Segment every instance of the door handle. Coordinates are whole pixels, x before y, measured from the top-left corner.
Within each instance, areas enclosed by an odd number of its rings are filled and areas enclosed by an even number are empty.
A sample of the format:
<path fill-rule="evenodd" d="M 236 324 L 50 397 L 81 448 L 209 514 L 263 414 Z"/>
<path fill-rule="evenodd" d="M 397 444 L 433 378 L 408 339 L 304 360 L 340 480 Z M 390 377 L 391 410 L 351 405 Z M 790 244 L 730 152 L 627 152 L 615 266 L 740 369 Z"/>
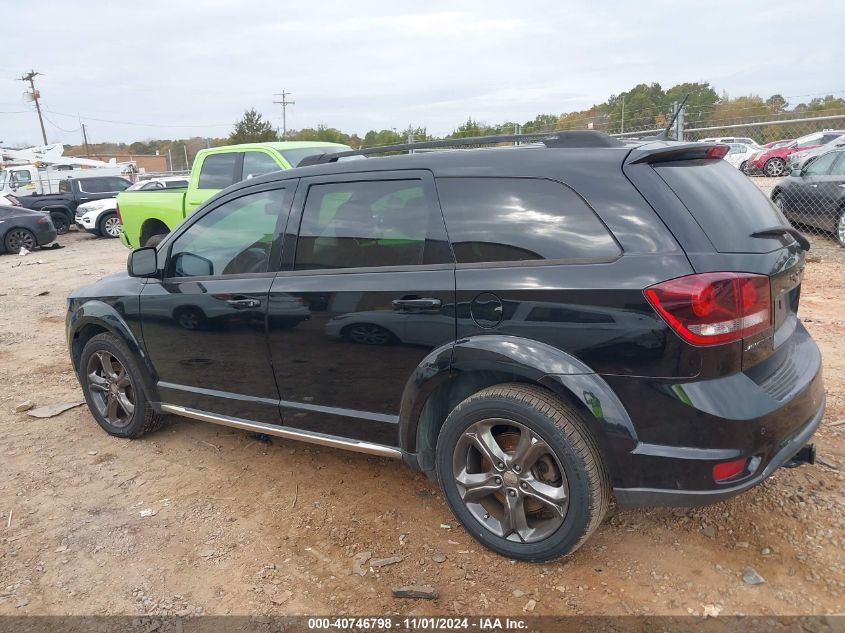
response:
<path fill-rule="evenodd" d="M 399 308 L 437 308 L 441 307 L 442 303 L 440 299 L 432 298 L 417 298 L 413 299 L 399 299 L 391 301 L 394 309 Z"/>
<path fill-rule="evenodd" d="M 195 206 L 200 205 L 202 201 L 200 200 L 189 200 L 186 202 L 190 205 Z"/>
<path fill-rule="evenodd" d="M 818 184 L 811 184 L 812 189 L 813 188 L 817 188 L 818 186 Z"/>
<path fill-rule="evenodd" d="M 257 299 L 247 298 L 237 298 L 235 299 L 231 299 L 227 301 L 228 305 L 236 309 L 242 309 L 257 308 L 261 306 L 261 301 Z"/>

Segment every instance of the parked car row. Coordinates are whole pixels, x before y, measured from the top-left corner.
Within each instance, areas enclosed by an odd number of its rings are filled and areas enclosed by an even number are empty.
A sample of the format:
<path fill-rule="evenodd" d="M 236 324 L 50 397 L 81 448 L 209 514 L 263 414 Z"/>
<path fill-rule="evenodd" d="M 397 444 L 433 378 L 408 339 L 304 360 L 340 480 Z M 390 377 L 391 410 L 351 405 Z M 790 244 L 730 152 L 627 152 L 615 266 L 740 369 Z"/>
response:
<path fill-rule="evenodd" d="M 751 175 L 760 174 L 770 177 L 778 177 L 786 175 L 792 167 L 802 167 L 808 160 L 810 161 L 820 154 L 812 152 L 817 149 L 824 151 L 831 149 L 834 143 L 842 140 L 845 134 L 844 130 L 830 130 L 810 134 L 788 142 L 778 143 L 768 148 L 764 148 L 750 156 L 745 163 L 745 173 Z"/>

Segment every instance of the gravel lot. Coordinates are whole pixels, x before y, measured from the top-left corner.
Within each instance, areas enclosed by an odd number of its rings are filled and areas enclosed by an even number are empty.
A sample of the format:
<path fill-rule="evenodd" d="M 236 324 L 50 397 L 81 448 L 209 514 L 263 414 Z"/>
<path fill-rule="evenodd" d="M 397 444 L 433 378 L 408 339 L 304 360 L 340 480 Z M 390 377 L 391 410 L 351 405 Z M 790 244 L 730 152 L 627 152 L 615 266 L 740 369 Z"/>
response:
<path fill-rule="evenodd" d="M 65 296 L 72 288 L 124 269 L 127 252 L 117 240 L 102 240 L 75 231 L 59 239 L 66 248 L 36 252 L 26 257 L 0 255 L 0 555 L 0 614 L 404 614 L 652 614 L 828 614 L 845 612 L 845 366 L 845 263 L 811 257 L 803 289 L 800 314 L 823 350 L 829 411 L 816 437 L 822 464 L 778 472 L 771 480 L 738 498 L 699 510 L 656 509 L 615 514 L 575 556 L 550 564 L 515 563 L 483 550 L 457 525 L 434 484 L 396 462 L 276 439 L 264 445 L 243 432 L 173 417 L 161 431 L 136 441 L 119 440 L 102 432 L 83 406 L 44 420 L 13 411 L 25 399 L 40 405 L 83 399 L 66 352 L 64 333 Z M 432 584 L 441 596 L 433 601 L 394 599 L 390 589 L 412 583 Z M 751 566 L 766 582 L 748 585 L 742 576 Z M 371 568 L 370 563 L 393 557 L 402 560 Z"/>

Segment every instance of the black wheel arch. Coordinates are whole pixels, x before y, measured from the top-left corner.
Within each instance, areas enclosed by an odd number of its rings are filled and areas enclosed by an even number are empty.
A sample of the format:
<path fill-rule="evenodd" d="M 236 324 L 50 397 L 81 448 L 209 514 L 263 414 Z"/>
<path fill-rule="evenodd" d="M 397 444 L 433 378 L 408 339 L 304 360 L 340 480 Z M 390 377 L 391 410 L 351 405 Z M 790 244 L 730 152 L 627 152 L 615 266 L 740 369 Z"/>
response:
<path fill-rule="evenodd" d="M 150 403 L 158 410 L 160 399 L 156 383 L 157 373 L 145 352 L 143 346 L 123 317 L 113 306 L 100 301 L 88 301 L 81 305 L 68 319 L 67 330 L 68 345 L 74 370 L 79 375 L 82 351 L 89 340 L 99 334 L 108 333 L 120 339 L 137 359 L 142 374 L 141 379 L 145 394 Z"/>
<path fill-rule="evenodd" d="M 434 350 L 422 362 L 406 384 L 402 397 L 399 420 L 399 444 L 406 461 L 413 467 L 433 477 L 435 447 L 439 431 L 452 409 L 469 396 L 493 385 L 517 382 L 541 386 L 585 412 L 590 431 L 596 439 L 603 453 L 630 452 L 637 444 L 637 434 L 626 410 L 609 385 L 597 374 L 575 357 L 549 345 L 512 336 L 488 335 L 467 338 Z M 531 356 L 526 358 L 525 350 L 531 350 Z"/>

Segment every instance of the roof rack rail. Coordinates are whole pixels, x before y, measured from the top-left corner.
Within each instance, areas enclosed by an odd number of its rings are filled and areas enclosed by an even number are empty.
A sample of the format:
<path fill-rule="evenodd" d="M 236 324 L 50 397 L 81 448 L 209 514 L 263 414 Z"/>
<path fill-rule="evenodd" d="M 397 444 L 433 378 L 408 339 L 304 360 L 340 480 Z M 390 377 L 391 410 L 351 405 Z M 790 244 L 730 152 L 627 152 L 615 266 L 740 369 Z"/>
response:
<path fill-rule="evenodd" d="M 298 167 L 336 162 L 338 159 L 353 156 L 362 156 L 392 152 L 491 144 L 507 142 L 542 142 L 547 148 L 576 148 L 621 147 L 624 143 L 602 132 L 591 130 L 569 131 L 471 137 L 438 140 L 404 144 L 386 145 L 339 152 L 319 154 L 308 156 L 298 163 Z"/>

